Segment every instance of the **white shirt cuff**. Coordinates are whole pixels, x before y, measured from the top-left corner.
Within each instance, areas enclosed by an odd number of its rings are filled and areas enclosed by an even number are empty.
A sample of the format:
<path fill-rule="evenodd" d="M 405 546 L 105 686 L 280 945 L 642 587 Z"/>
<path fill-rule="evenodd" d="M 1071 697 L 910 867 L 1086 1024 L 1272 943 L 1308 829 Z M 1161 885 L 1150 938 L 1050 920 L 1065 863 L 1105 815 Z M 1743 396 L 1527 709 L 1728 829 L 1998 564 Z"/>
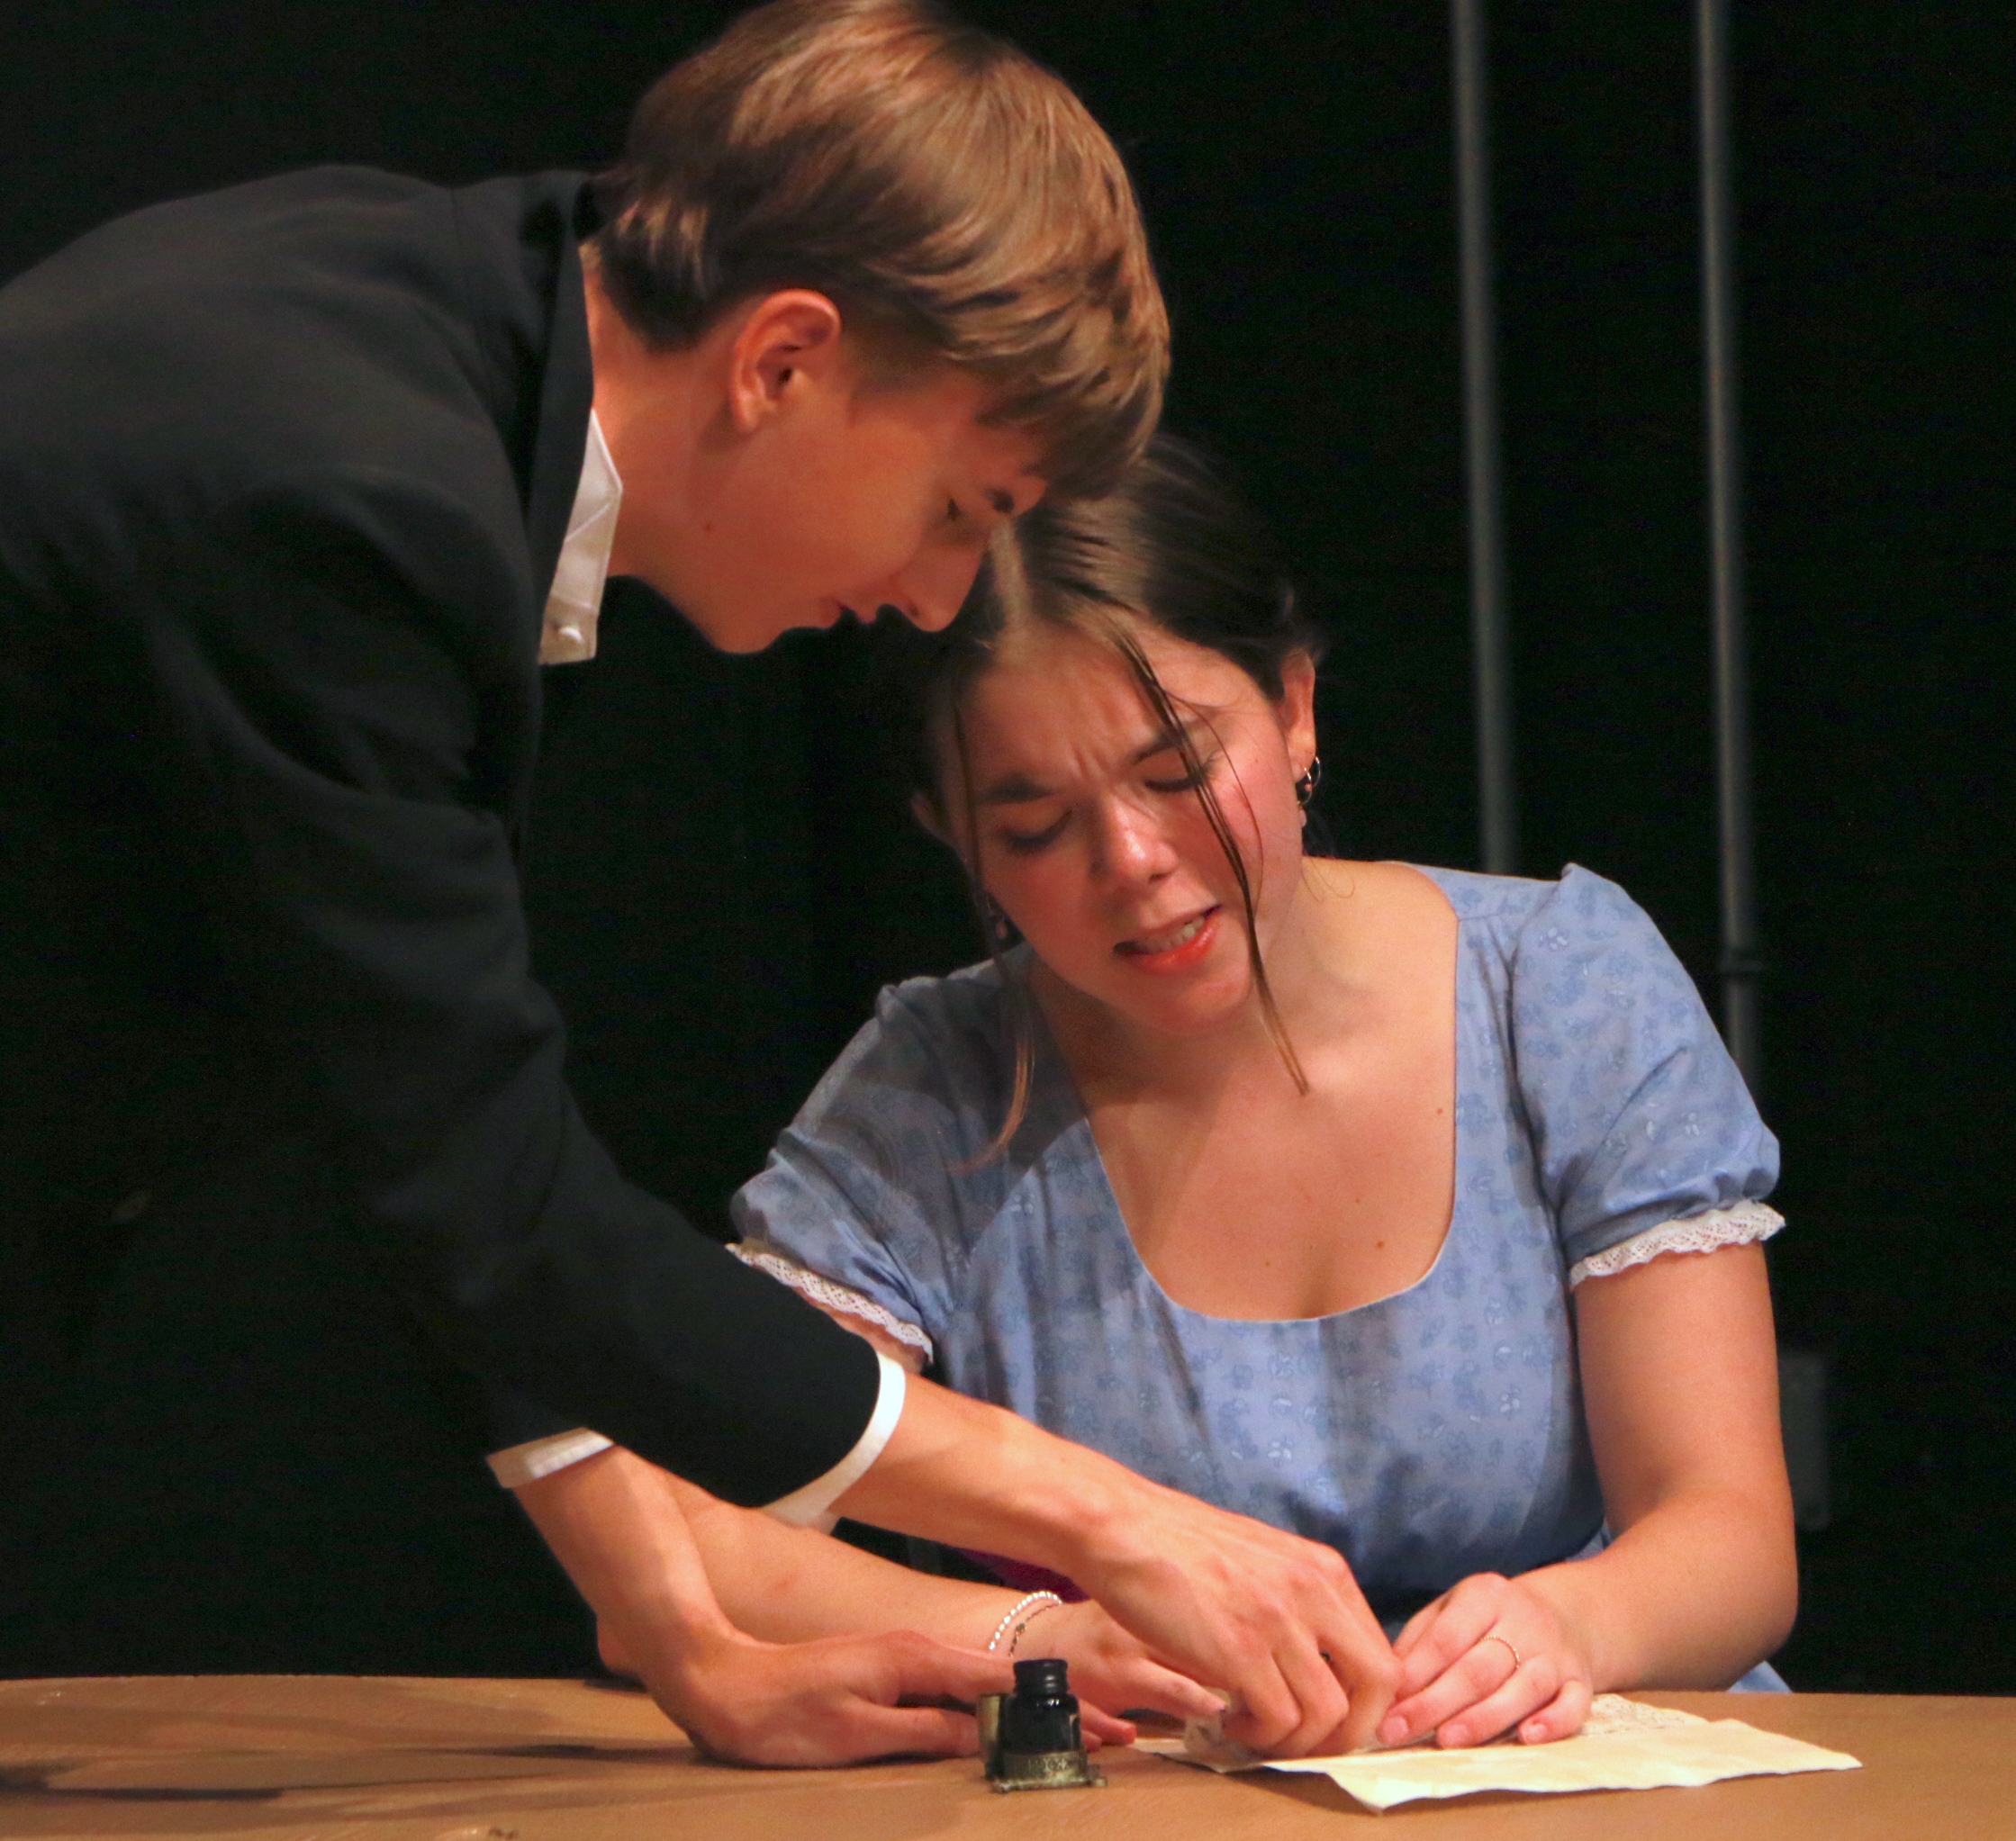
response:
<path fill-rule="evenodd" d="M 881 1378 L 877 1403 L 865 1430 L 846 1457 L 818 1478 L 764 1508 L 765 1513 L 791 1526 L 811 1526 L 829 1512 L 835 1503 L 865 1474 L 883 1451 L 900 1420 L 906 1396 L 907 1371 L 899 1364 L 877 1349 Z"/>
<path fill-rule="evenodd" d="M 610 1448 L 612 1441 L 586 1428 L 578 1428 L 560 1434 L 528 1441 L 490 1455 L 486 1460 L 500 1485 L 512 1490 Z"/>
<path fill-rule="evenodd" d="M 818 1478 L 765 1507 L 765 1512 L 792 1526 L 808 1526 L 818 1521 L 881 1456 L 900 1419 L 906 1396 L 907 1374 L 902 1367 L 877 1350 L 880 1380 L 877 1402 L 866 1429 L 846 1457 Z M 579 1428 L 563 1433 L 527 1442 L 491 1454 L 486 1460 L 500 1485 L 512 1490 L 611 1448 L 610 1439 L 588 1429 Z"/>

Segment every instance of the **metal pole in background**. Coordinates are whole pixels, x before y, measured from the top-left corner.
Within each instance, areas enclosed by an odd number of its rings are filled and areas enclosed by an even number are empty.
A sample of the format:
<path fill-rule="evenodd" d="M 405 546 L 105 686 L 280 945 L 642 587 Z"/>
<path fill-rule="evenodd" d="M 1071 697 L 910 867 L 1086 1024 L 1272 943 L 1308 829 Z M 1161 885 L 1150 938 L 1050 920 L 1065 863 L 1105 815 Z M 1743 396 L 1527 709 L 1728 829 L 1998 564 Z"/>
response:
<path fill-rule="evenodd" d="M 1500 452 L 1490 213 L 1484 0 L 1451 0 L 1460 280 L 1473 667 L 1482 867 L 1490 873 L 1515 873 L 1520 861 L 1514 763 L 1511 673 L 1505 601 L 1500 485 Z"/>
<path fill-rule="evenodd" d="M 1696 0 L 1703 306 L 1710 531 L 1724 1033 L 1731 1055 L 1754 1089 L 1761 1069 L 1757 985 L 1762 967 L 1755 925 L 1749 721 L 1742 567 L 1734 306 L 1734 247 L 1730 168 L 1730 116 L 1726 0 Z"/>

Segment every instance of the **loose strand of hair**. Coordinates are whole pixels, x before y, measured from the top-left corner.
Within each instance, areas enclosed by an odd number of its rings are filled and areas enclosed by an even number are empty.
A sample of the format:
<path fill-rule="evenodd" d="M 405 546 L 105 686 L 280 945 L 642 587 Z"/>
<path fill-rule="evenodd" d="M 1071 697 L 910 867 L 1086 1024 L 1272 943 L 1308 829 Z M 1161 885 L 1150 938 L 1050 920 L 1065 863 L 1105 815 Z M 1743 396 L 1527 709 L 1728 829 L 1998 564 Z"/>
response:
<path fill-rule="evenodd" d="M 1110 622 L 1109 637 L 1127 660 L 1141 690 L 1158 722 L 1173 740 L 1195 786 L 1199 804 L 1231 870 L 1240 895 L 1249 961 L 1263 1023 L 1299 1095 L 1307 1095 L 1311 1086 L 1280 1014 L 1271 988 L 1257 932 L 1257 906 L 1248 867 L 1184 721 L 1135 634 L 1119 618 Z"/>

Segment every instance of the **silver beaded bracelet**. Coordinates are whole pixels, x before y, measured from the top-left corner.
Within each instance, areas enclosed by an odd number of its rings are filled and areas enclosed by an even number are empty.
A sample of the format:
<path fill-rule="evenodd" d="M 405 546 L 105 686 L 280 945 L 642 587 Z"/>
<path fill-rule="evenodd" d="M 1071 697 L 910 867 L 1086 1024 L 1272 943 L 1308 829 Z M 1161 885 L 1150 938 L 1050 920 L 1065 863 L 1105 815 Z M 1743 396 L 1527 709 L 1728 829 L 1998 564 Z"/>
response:
<path fill-rule="evenodd" d="M 1009 1644 L 1008 1653 L 1013 1655 L 1014 1644 L 1033 1617 L 1023 1616 L 1032 1607 L 1037 1607 L 1036 1614 L 1048 1608 L 1062 1608 L 1063 1602 L 1053 1591 L 1039 1590 L 1028 1593 L 1009 1609 L 999 1624 L 986 1647 L 986 1653 L 995 1654 L 1013 1626 L 1014 1636 Z"/>

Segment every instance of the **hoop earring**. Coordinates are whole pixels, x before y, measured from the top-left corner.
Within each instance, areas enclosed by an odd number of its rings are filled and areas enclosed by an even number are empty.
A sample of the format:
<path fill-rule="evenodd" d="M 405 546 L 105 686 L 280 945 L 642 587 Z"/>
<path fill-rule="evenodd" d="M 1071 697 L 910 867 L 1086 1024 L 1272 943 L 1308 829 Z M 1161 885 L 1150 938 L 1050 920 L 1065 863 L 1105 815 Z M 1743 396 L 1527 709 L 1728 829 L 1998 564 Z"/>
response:
<path fill-rule="evenodd" d="M 1295 782 L 1295 791 L 1297 804 L 1306 815 L 1322 781 L 1323 770 L 1319 756 L 1312 755 L 1309 764 Z"/>

